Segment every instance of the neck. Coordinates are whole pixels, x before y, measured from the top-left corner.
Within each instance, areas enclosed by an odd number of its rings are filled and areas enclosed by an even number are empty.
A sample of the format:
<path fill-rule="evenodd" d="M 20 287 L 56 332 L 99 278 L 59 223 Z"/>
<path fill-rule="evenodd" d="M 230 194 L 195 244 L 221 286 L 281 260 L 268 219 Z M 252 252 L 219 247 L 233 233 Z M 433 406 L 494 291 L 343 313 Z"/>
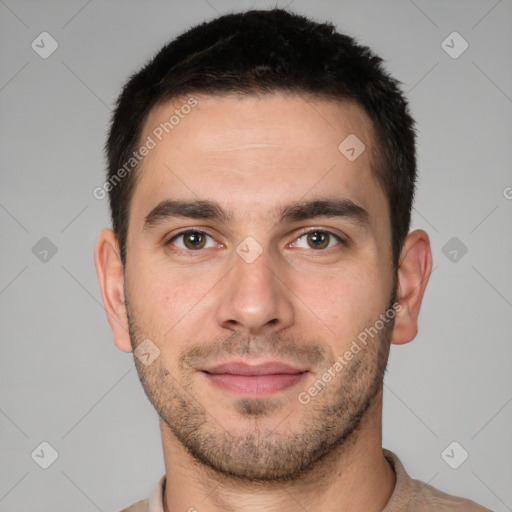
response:
<path fill-rule="evenodd" d="M 395 473 L 383 455 L 381 429 L 382 405 L 382 393 L 378 393 L 358 428 L 345 443 L 316 464 L 310 471 L 294 481 L 282 483 L 249 482 L 217 473 L 196 460 L 186 451 L 164 422 L 160 420 L 166 470 L 166 483 L 164 497 L 164 512 L 181 510 L 193 512 L 224 512 L 228 511 L 253 512 L 264 510 L 270 512 L 295 512 L 302 509 L 312 512 L 336 512 L 344 510 L 355 512 L 380 512 L 389 500 L 395 485 Z"/>

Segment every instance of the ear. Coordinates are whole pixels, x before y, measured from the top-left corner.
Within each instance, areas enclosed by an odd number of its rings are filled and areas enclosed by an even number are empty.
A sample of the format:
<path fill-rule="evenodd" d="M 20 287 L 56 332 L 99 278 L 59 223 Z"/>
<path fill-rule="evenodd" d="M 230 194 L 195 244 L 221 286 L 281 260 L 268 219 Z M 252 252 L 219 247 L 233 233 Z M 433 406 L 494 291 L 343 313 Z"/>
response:
<path fill-rule="evenodd" d="M 103 229 L 99 235 L 95 250 L 94 257 L 96 269 L 106 314 L 114 336 L 114 342 L 117 348 L 125 352 L 132 352 L 132 348 L 129 334 L 127 312 L 124 300 L 124 282 L 123 265 L 120 257 L 119 246 L 114 232 L 110 229 Z"/>
<path fill-rule="evenodd" d="M 401 252 L 398 270 L 397 287 L 397 303 L 394 329 L 391 343 L 396 344 L 404 344 L 415 338 L 418 330 L 418 317 L 422 300 L 430 275 L 432 267 L 432 258 L 429 238 L 426 232 L 422 230 L 415 230 L 408 234 Z"/>

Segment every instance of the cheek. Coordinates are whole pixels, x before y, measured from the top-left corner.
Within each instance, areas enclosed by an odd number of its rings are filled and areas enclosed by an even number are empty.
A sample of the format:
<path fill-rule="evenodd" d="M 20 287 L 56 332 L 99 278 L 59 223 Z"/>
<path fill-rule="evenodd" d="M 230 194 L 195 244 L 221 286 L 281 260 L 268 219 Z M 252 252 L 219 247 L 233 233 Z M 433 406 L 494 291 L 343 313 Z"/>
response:
<path fill-rule="evenodd" d="M 348 343 L 367 327 L 375 322 L 387 304 L 387 289 L 384 284 L 376 266 L 367 266 L 369 267 L 349 270 L 332 277 L 324 282 L 317 295 L 317 303 L 322 313 L 321 317 L 334 333 L 335 337 L 335 343 L 344 346 Z"/>
<path fill-rule="evenodd" d="M 180 288 L 174 283 L 170 276 L 161 275 L 153 266 L 141 264 L 131 268 L 129 277 L 127 276 L 130 307 L 132 313 L 138 324 L 147 329 L 151 326 L 152 333 L 161 331 L 164 326 L 164 318 L 167 324 L 172 321 L 175 315 L 175 310 L 177 301 L 180 294 Z"/>
<path fill-rule="evenodd" d="M 195 271 L 191 273 L 182 268 L 171 267 L 150 261 L 144 262 L 142 257 L 139 263 L 130 269 L 129 286 L 129 297 L 131 309 L 138 323 L 145 328 L 148 333 L 161 336 L 171 334 L 170 330 L 179 323 L 181 329 L 197 316 L 198 306 L 215 283 L 214 277 Z"/>

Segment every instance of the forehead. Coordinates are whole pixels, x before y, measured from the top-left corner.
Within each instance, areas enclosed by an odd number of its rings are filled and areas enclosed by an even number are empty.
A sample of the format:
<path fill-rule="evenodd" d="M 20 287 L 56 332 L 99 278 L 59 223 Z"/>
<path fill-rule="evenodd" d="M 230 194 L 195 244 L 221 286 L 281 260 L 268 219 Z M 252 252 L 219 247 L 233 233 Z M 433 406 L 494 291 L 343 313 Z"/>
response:
<path fill-rule="evenodd" d="M 135 214 L 140 203 L 154 204 L 173 196 L 206 199 L 220 199 L 231 211 L 243 210 L 247 213 L 247 206 L 261 206 L 261 213 L 272 208 L 287 196 L 294 199 L 313 194 L 322 195 L 339 193 L 370 210 L 376 210 L 386 206 L 385 198 L 371 169 L 374 136 L 371 120 L 358 105 L 350 101 L 321 100 L 310 97 L 277 93 L 261 96 L 212 96 L 196 95 L 170 100 L 155 107 L 148 116 L 144 125 L 141 138 L 142 143 L 151 139 L 153 147 L 144 158 L 140 166 L 141 177 L 137 185 L 133 199 Z"/>

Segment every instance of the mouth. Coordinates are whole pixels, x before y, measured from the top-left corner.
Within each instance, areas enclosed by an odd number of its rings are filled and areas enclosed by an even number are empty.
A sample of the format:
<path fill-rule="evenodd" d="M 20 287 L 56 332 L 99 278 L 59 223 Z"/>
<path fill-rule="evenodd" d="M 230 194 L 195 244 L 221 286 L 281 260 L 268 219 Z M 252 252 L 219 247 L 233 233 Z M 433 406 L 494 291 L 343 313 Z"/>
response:
<path fill-rule="evenodd" d="M 243 397 L 261 398 L 272 395 L 296 385 L 305 377 L 308 371 L 279 361 L 270 361 L 261 364 L 249 365 L 243 362 L 229 362 L 205 370 L 201 370 L 209 382 L 216 387 Z"/>

